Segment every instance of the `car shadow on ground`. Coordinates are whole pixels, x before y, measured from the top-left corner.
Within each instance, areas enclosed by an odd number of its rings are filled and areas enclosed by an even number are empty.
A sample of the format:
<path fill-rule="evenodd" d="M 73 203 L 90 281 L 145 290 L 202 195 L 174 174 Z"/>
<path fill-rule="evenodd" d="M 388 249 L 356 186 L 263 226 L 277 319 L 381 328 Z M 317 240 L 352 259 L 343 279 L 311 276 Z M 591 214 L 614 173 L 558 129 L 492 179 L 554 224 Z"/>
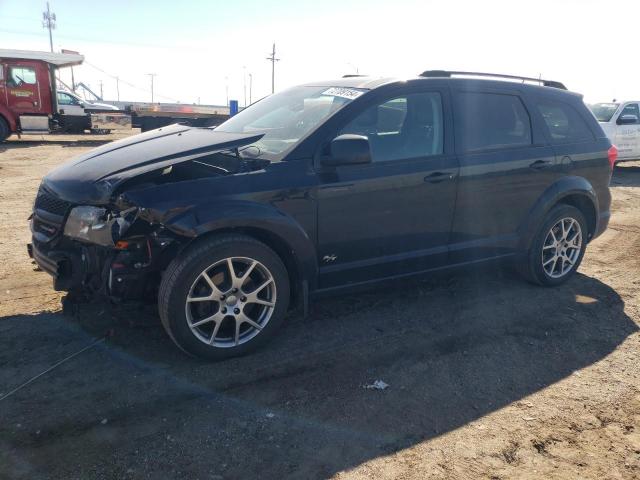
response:
<path fill-rule="evenodd" d="M 94 478 L 203 478 L 215 473 L 223 478 L 324 478 L 380 456 L 388 455 L 472 422 L 502 407 L 519 400 L 603 359 L 639 328 L 624 312 L 624 302 L 612 288 L 596 279 L 579 274 L 563 287 L 552 289 L 531 286 L 504 270 L 454 275 L 437 279 L 404 281 L 369 292 L 331 298 L 316 302 L 308 319 L 293 314 L 273 342 L 249 356 L 211 364 L 187 357 L 170 342 L 154 313 L 135 308 L 82 305 L 74 319 L 56 313 L 0 318 L 0 336 L 6 340 L 0 354 L 0 391 L 5 391 L 110 331 L 113 336 L 3 401 L 0 408 L 0 460 L 0 475 Z M 363 388 L 377 379 L 390 385 L 384 390 Z"/>

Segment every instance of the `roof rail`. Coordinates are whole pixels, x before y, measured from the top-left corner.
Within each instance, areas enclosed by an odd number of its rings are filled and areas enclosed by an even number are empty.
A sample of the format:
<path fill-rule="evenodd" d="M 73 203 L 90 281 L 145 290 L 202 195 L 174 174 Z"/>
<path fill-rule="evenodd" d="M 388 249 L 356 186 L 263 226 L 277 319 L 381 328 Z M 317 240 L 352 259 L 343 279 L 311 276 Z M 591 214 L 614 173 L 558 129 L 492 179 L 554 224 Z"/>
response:
<path fill-rule="evenodd" d="M 499 78 L 513 80 L 518 80 L 522 81 L 535 82 L 544 86 L 567 90 L 566 86 L 562 83 L 557 81 L 549 80 L 538 78 L 527 77 L 511 75 L 475 72 L 451 71 L 437 70 L 426 70 L 418 76 L 429 78 L 460 76 L 469 76 L 480 77 Z"/>

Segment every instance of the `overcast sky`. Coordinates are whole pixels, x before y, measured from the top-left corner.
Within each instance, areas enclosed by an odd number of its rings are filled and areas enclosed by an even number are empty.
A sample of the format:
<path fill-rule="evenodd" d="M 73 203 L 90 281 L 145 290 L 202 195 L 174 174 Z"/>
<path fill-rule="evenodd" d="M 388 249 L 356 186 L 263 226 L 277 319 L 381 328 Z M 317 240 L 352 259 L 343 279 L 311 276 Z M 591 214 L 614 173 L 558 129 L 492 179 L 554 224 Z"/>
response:
<path fill-rule="evenodd" d="M 102 79 L 105 99 L 116 99 L 116 76 L 120 76 L 120 99 L 150 101 L 148 73 L 155 73 L 156 100 L 225 104 L 227 83 L 230 97 L 244 102 L 244 77 L 249 91 L 249 72 L 253 77 L 253 101 L 271 92 L 271 64 L 265 59 L 274 40 L 277 46 L 276 90 L 300 83 L 357 72 L 380 76 L 410 77 L 426 69 L 449 69 L 506 73 L 548 78 L 564 82 L 570 89 L 584 94 L 587 101 L 609 101 L 614 98 L 640 98 L 640 0 L 334 0 L 314 1 L 296 0 L 264 1 L 242 0 L 115 0 L 92 2 L 85 0 L 51 0 L 51 9 L 58 16 L 53 49 L 74 49 L 85 55 L 86 64 L 75 70 L 76 81 L 83 81 L 98 91 Z M 0 0 L 0 48 L 49 50 L 49 36 L 40 23 L 45 0 Z M 62 73 L 64 80 L 70 79 L 68 71 Z"/>

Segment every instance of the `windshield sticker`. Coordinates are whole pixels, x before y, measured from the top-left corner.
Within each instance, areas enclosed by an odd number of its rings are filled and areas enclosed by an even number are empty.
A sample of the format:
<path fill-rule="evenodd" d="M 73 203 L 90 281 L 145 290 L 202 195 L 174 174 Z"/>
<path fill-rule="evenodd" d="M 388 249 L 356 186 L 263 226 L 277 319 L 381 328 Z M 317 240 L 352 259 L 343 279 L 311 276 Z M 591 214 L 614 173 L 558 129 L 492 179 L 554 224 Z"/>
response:
<path fill-rule="evenodd" d="M 358 97 L 364 93 L 365 91 L 351 88 L 337 87 L 332 87 L 321 93 L 324 95 L 337 97 L 340 97 L 352 100 Z"/>

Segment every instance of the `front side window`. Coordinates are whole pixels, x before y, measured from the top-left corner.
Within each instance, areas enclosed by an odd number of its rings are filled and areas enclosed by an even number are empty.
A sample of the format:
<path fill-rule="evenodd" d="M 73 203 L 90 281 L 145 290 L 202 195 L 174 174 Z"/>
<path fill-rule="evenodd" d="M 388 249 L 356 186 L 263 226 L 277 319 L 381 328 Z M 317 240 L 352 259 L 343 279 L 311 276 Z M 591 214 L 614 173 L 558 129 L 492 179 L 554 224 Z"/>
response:
<path fill-rule="evenodd" d="M 549 132 L 552 144 L 572 143 L 576 143 L 588 141 L 594 138 L 592 133 L 585 121 L 573 107 L 565 103 L 556 101 L 544 101 L 537 104 L 537 107 L 544 120 Z"/>
<path fill-rule="evenodd" d="M 635 116 L 638 120 L 635 122 L 630 124 L 639 124 L 640 122 L 640 111 L 639 107 L 637 103 L 632 103 L 625 106 L 620 114 L 619 118 L 621 118 L 625 115 L 631 115 Z"/>
<path fill-rule="evenodd" d="M 264 134 L 262 138 L 250 147 L 242 149 L 246 155 L 259 156 L 273 160 L 280 159 L 305 136 L 336 112 L 354 99 L 366 92 L 367 90 L 345 87 L 309 86 L 302 86 L 292 88 L 265 98 L 242 111 L 216 128 L 217 131 L 236 133 L 249 133 Z"/>
<path fill-rule="evenodd" d="M 531 145 L 532 141 L 530 118 L 520 98 L 514 95 L 488 93 L 462 92 L 457 95 L 456 108 L 456 140 L 460 150 L 466 152 Z"/>
<path fill-rule="evenodd" d="M 617 110 L 620 104 L 618 103 L 599 103 L 588 106 L 596 118 L 600 122 L 609 122 Z"/>
<path fill-rule="evenodd" d="M 366 136 L 369 140 L 371 148 L 373 162 L 415 158 L 441 154 L 443 150 L 443 126 L 442 103 L 440 94 L 436 92 L 425 92 L 398 97 L 368 108 L 360 114 L 342 129 L 338 134 L 354 134 Z"/>
<path fill-rule="evenodd" d="M 29 67 L 14 67 L 9 68 L 9 74 L 8 83 L 13 87 L 18 87 L 22 85 L 36 85 L 36 74 L 34 69 Z"/>

